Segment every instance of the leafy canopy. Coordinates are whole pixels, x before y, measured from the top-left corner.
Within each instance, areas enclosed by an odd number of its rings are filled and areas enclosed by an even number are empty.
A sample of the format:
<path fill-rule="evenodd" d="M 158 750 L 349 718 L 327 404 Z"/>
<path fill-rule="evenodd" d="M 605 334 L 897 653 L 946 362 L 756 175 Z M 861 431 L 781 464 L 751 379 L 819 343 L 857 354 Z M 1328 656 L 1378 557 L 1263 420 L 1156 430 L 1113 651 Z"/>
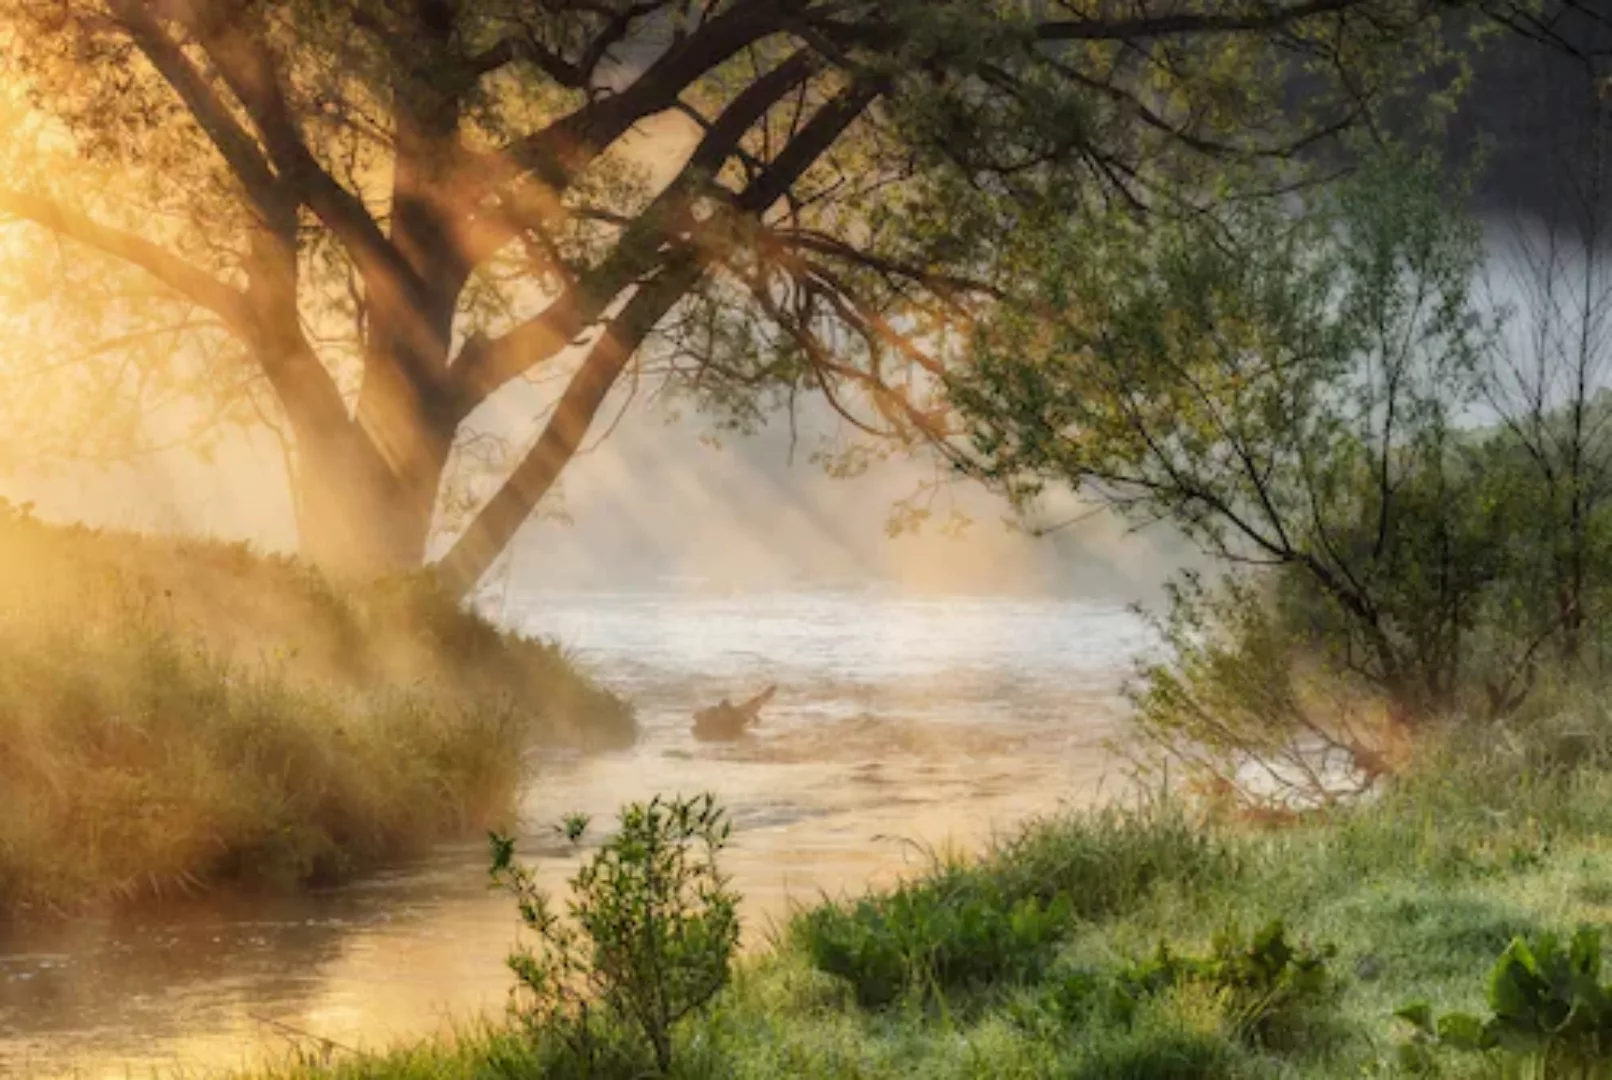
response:
<path fill-rule="evenodd" d="M 454 504 L 439 488 L 446 458 L 489 466 L 461 503 L 479 516 L 454 556 L 475 575 L 550 489 L 613 391 L 643 386 L 692 395 L 742 426 L 805 390 L 821 394 L 854 429 L 911 439 L 951 433 L 939 382 L 974 320 L 1038 260 L 1051 225 L 1075 217 L 1118 222 L 1162 205 L 1260 192 L 1302 173 L 1297 150 L 1387 108 L 1396 86 L 1449 56 L 1434 4 L 1419 0 L 1128 4 L 787 0 L 614 0 L 585 4 L 468 0 L 64 0 L 8 6 L 0 18 L 0 61 L 13 80 L 0 91 L 0 212 L 14 221 L 0 250 L 30 269 L 8 295 L 18 336 L 3 376 L 30 418 L 16 439 L 50 455 L 148 444 L 151 410 L 172 406 L 199 427 L 265 423 L 281 433 L 294 470 L 328 476 L 345 471 L 420 514 Z M 487 425 L 470 417 L 496 395 L 524 419 L 500 429 L 525 455 L 485 454 Z M 71 364 L 45 371 L 20 340 L 40 335 L 84 346 Z M 550 414 L 513 386 L 552 376 L 565 389 Z"/>

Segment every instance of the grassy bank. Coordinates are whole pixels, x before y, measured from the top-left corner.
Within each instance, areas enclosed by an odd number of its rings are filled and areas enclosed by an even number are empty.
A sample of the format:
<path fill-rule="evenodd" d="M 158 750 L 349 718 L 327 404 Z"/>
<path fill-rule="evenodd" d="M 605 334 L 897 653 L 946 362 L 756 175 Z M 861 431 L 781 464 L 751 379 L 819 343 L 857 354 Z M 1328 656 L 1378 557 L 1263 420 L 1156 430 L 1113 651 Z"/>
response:
<path fill-rule="evenodd" d="M 1118 1078 L 1401 1075 L 1397 1049 L 1409 1033 L 1393 1012 L 1412 1000 L 1482 1012 L 1488 969 L 1514 936 L 1607 920 L 1612 907 L 1612 717 L 1587 702 L 1534 725 L 1524 737 L 1494 729 L 1425 750 L 1420 767 L 1373 803 L 1277 829 L 1201 820 L 1174 803 L 1036 821 L 971 864 L 943 864 L 901 890 L 799 913 L 768 954 L 745 964 L 712 1009 L 680 1028 L 676 1074 L 691 1077 L 1067 1077 Z M 561 1043 L 496 1028 L 379 1057 L 288 1069 L 278 1078 L 569 1076 Z M 1243 980 L 1255 931 L 1278 918 L 1297 957 L 1313 954 L 1321 979 Z M 1439 1051 L 1439 1075 L 1497 1075 L 1494 1061 Z M 642 1075 L 643 1057 L 622 1048 L 623 1061 L 594 1071 L 598 1077 Z M 1229 927 L 1242 933 L 1214 964 L 1215 938 Z"/>
<path fill-rule="evenodd" d="M 152 899 L 227 883 L 276 886 L 326 881 L 508 817 L 527 749 L 534 745 L 592 747 L 630 742 L 634 726 L 627 706 L 588 681 L 554 646 L 509 635 L 465 611 L 421 578 L 346 590 L 292 560 L 259 557 L 243 547 L 54 527 L 0 506 L 0 919 Z"/>

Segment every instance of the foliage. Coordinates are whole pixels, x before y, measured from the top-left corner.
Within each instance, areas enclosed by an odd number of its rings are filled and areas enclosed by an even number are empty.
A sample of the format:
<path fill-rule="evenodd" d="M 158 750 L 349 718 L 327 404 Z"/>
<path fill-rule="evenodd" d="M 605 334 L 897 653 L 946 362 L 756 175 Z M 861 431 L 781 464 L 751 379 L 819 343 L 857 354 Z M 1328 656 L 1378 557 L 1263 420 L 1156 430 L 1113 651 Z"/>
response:
<path fill-rule="evenodd" d="M 1465 1052 L 1498 1052 L 1513 1070 L 1526 1075 L 1590 1078 L 1612 1076 L 1612 985 L 1601 983 L 1602 947 L 1600 930 L 1581 927 L 1565 945 L 1554 935 L 1544 934 L 1531 945 L 1519 937 L 1513 940 L 1491 970 L 1488 987 L 1489 1018 L 1454 1011 L 1437 1017 L 1425 1002 L 1404 1007 L 1396 1014 L 1415 1028 L 1415 1040 L 1403 1047 L 1406 1063 L 1425 1069 L 1433 1065 L 1432 1047 L 1446 1047 Z"/>
<path fill-rule="evenodd" d="M 1051 957 L 1053 946 L 1070 930 L 1073 904 L 1061 893 L 1045 903 L 1034 897 L 1010 898 L 987 876 L 953 865 L 916 882 L 845 905 L 826 904 L 804 914 L 794 928 L 815 966 L 850 981 L 862 1006 L 874 1008 L 890 1004 L 906 993 L 936 999 L 955 990 L 1032 977 Z"/>
<path fill-rule="evenodd" d="M 1247 802 L 1327 804 L 1371 786 L 1402 765 L 1408 743 L 1443 716 L 1507 717 L 1553 681 L 1574 681 L 1605 660 L 1606 560 L 1596 557 L 1612 543 L 1612 512 L 1600 496 L 1610 459 L 1601 432 L 1611 403 L 1581 377 L 1599 360 L 1563 349 L 1569 338 L 1595 355 L 1599 316 L 1563 300 L 1563 238 L 1551 233 L 1527 338 L 1477 305 L 1478 228 L 1456 209 L 1464 195 L 1436 164 L 1395 151 L 1380 155 L 1346 184 L 1296 200 L 1287 212 L 1248 207 L 1206 226 L 1200 218 L 1118 225 L 1096 235 L 1072 229 L 1021 293 L 978 327 L 979 364 L 950 383 L 973 436 L 962 465 L 1031 510 L 1048 485 L 1073 488 L 1146 524 L 1164 521 L 1196 543 L 1218 569 L 1177 579 L 1154 625 L 1165 648 L 1144 660 L 1133 689 L 1144 753 L 1183 761 L 1218 793 Z M 1573 288 L 1599 289 L 1592 261 Z"/>
<path fill-rule="evenodd" d="M 1026 312 L 1010 310 L 978 332 L 980 363 L 953 381 L 954 395 L 971 421 L 973 452 L 966 467 L 1027 505 L 1051 482 L 1080 489 L 1142 522 L 1168 520 L 1212 556 L 1237 565 L 1272 568 L 1292 580 L 1331 623 L 1323 660 L 1368 679 L 1409 711 L 1446 704 L 1452 688 L 1448 640 L 1468 626 L 1494 559 L 1477 470 L 1463 465 L 1453 418 L 1476 399 L 1485 330 L 1468 294 L 1478 249 L 1474 226 L 1449 211 L 1455 196 L 1430 164 L 1387 160 L 1310 201 L 1294 216 L 1255 206 L 1209 228 L 1196 220 L 1117 225 L 1099 240 L 1072 237 L 1035 286 Z"/>
<path fill-rule="evenodd" d="M 455 589 L 472 585 L 554 485 L 615 387 L 640 386 L 691 396 L 744 426 L 807 390 L 862 430 L 907 441 L 947 432 L 936 384 L 968 323 L 1035 254 L 1040 222 L 1129 214 L 1186 197 L 1203 207 L 1234 193 L 1256 197 L 1313 164 L 1298 149 L 1391 106 L 1415 73 L 1459 71 L 1465 60 L 1432 0 L 1356 0 L 1230 15 L 1196 3 L 1135 18 L 1116 12 L 1079 18 L 1004 0 L 750 3 L 668 0 L 535 6 L 508 0 L 410 6 L 371 0 L 281 0 L 213 13 L 208 5 L 91 0 L 69 5 L 12 5 L 0 19 L 1 211 L 14 221 L 2 250 L 55 272 L 16 274 L 19 342 L 59 336 L 97 344 L 71 365 L 0 371 L 48 455 L 71 454 L 80 431 L 108 456 L 153 441 L 146 422 L 178 400 L 203 403 L 201 428 L 267 427 L 285 452 L 307 545 L 393 566 L 420 562 L 436 510 L 474 509 L 444 565 Z M 551 419 L 534 403 L 513 432 L 471 425 L 482 403 L 586 338 Z M 656 130 L 671 175 L 656 175 L 636 141 L 647 123 L 688 118 Z"/>
<path fill-rule="evenodd" d="M 1162 657 L 1137 662 L 1137 679 L 1128 686 L 1138 733 L 1149 749 L 1166 751 L 1168 759 L 1184 763 L 1202 793 L 1215 795 L 1211 802 L 1251 806 L 1301 790 L 1315 802 L 1327 803 L 1379 779 L 1360 767 L 1375 737 L 1369 685 L 1336 670 L 1307 665 L 1308 640 L 1276 607 L 1269 584 L 1243 575 L 1228 575 L 1212 588 L 1198 574 L 1186 573 L 1167 585 L 1167 612 L 1152 623 L 1163 646 Z M 1138 762 L 1140 773 L 1153 771 L 1155 763 L 1144 755 Z"/>
<path fill-rule="evenodd" d="M 671 1070 L 674 1030 L 685 1018 L 707 1007 L 727 983 L 739 932 L 737 901 L 715 859 L 727 842 L 732 826 L 712 795 L 632 804 L 621 810 L 619 831 L 583 864 L 570 883 L 573 895 L 562 914 L 538 885 L 531 870 L 514 862 L 514 840 L 493 836 L 492 880 L 516 898 L 524 924 L 538 935 L 542 951 L 520 950 L 508 959 L 520 985 L 522 1018 L 535 1033 L 562 1032 L 585 1076 L 594 1074 L 601 1048 L 597 1009 L 638 1030 L 662 1075 Z M 582 844 L 589 822 L 575 815 L 558 827 L 570 844 Z"/>
<path fill-rule="evenodd" d="M 1295 1016 L 1327 1002 L 1334 988 L 1326 963 L 1337 954 L 1335 946 L 1290 945 L 1284 923 L 1279 920 L 1269 923 L 1247 940 L 1236 927 L 1227 927 L 1215 935 L 1209 955 L 1199 957 L 1181 956 L 1161 941 L 1152 957 L 1119 973 L 1119 988 L 1132 999 L 1191 981 L 1203 984 L 1213 994 L 1237 1036 L 1260 1046 L 1272 1045 L 1292 1036 Z"/>

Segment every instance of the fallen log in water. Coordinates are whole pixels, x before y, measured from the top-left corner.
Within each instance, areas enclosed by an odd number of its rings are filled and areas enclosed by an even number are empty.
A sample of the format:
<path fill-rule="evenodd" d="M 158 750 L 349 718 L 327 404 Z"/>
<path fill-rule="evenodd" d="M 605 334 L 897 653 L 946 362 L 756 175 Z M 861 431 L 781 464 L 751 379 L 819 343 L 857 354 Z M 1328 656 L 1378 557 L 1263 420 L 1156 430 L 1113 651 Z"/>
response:
<path fill-rule="evenodd" d="M 776 692 L 777 687 L 773 684 L 754 697 L 738 705 L 733 704 L 725 698 L 717 705 L 696 711 L 694 715 L 693 733 L 697 739 L 705 741 L 725 741 L 739 738 L 751 727 L 759 722 L 761 709 L 769 702 Z"/>

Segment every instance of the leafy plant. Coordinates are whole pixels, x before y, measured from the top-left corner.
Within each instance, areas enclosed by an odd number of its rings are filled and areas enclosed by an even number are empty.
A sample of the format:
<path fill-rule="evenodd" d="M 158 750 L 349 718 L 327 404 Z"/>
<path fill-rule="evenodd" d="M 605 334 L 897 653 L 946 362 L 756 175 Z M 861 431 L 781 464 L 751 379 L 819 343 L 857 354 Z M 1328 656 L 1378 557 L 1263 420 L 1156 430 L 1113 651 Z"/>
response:
<path fill-rule="evenodd" d="M 1612 987 L 1601 982 L 1602 955 L 1600 931 L 1582 927 L 1565 946 L 1554 934 L 1541 935 L 1532 946 L 1521 938 L 1514 939 L 1490 971 L 1488 991 L 1489 1018 L 1454 1012 L 1437 1018 L 1428 1004 L 1420 1001 L 1400 1009 L 1395 1015 L 1413 1025 L 1414 1036 L 1401 1053 L 1406 1065 L 1425 1071 L 1434 1064 L 1433 1050 L 1439 1046 L 1465 1052 L 1497 1053 L 1507 1074 L 1589 1078 L 1612 1077 Z"/>
<path fill-rule="evenodd" d="M 739 935 L 738 900 L 715 861 L 731 834 L 731 822 L 712 794 L 693 798 L 655 799 L 623 808 L 618 832 L 587 860 L 569 882 L 573 895 L 562 916 L 529 868 L 514 861 L 514 840 L 493 835 L 491 872 L 494 882 L 516 898 L 523 922 L 539 936 L 539 951 L 523 947 L 508 957 L 524 1002 L 516 1006 L 533 1032 L 560 1034 L 579 1058 L 584 1075 L 591 1075 L 600 1050 L 597 1010 L 643 1036 L 661 1074 L 671 1069 L 673 1031 L 680 1021 L 708 1004 L 727 983 Z M 584 842 L 590 820 L 573 814 L 556 827 L 574 847 Z"/>
<path fill-rule="evenodd" d="M 1302 943 L 1296 946 L 1289 942 L 1283 922 L 1271 921 L 1247 940 L 1234 926 L 1222 930 L 1214 939 L 1209 954 L 1201 957 L 1180 956 L 1161 941 L 1154 955 L 1122 972 L 1118 982 L 1123 999 L 1135 1000 L 1190 982 L 1206 985 L 1218 999 L 1236 1036 L 1261 1047 L 1279 1042 L 1288 1022 L 1298 1013 L 1324 1000 L 1335 987 L 1326 964 L 1337 952 L 1330 943 L 1314 948 Z"/>
<path fill-rule="evenodd" d="M 813 964 L 819 969 L 850 980 L 863 1007 L 882 1007 L 911 991 L 927 997 L 960 987 L 1033 975 L 1071 924 L 1072 904 L 1064 893 L 1046 901 L 1033 897 L 1008 897 L 991 879 L 961 867 L 952 867 L 933 877 L 899 887 L 888 894 L 864 897 L 852 905 L 828 904 L 807 913 L 795 924 Z"/>

